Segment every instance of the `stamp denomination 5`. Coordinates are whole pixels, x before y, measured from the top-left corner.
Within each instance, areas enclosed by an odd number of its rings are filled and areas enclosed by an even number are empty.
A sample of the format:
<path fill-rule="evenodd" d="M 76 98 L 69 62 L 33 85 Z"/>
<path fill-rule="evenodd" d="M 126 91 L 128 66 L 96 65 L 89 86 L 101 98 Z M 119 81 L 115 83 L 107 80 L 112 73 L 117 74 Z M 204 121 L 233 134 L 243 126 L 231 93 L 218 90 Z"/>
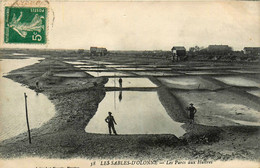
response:
<path fill-rule="evenodd" d="M 46 42 L 46 26 L 47 12 L 47 8 L 43 7 L 5 7 L 5 43 L 38 43 L 45 44 Z"/>

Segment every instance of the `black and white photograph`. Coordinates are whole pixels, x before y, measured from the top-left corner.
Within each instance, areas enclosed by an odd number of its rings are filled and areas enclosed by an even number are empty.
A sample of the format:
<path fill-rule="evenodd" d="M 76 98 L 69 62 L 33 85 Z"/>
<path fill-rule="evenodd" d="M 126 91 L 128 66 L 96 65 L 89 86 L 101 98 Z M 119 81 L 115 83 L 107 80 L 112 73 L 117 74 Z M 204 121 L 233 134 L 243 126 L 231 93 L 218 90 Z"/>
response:
<path fill-rule="evenodd" d="M 260 149 L 260 1 L 254 1 L 139 1 L 34 0 L 1 0 L 0 5 L 0 154 L 0 168 L 92 168 L 128 167 L 207 168 L 211 167 L 226 168 L 259 168 Z"/>

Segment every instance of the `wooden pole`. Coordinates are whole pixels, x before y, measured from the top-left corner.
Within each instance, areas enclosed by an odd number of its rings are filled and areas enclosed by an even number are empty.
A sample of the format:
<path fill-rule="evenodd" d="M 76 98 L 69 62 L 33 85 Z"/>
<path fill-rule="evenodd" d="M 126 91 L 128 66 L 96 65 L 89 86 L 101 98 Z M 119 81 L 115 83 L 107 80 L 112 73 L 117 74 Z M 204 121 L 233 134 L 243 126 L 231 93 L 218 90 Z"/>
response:
<path fill-rule="evenodd" d="M 30 145 L 31 143 L 31 137 L 30 132 L 29 121 L 28 116 L 27 103 L 27 96 L 25 92 L 24 95 L 25 99 L 25 103 L 26 117 L 28 131 L 29 141 Z"/>

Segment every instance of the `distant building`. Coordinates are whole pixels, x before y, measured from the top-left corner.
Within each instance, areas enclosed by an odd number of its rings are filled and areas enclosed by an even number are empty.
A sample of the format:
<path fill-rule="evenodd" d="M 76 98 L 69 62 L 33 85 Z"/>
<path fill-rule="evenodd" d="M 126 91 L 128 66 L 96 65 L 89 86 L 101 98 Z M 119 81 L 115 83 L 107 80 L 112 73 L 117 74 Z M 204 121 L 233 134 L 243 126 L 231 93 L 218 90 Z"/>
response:
<path fill-rule="evenodd" d="M 97 53 L 99 56 L 103 56 L 107 55 L 108 52 L 106 48 L 97 48 Z"/>
<path fill-rule="evenodd" d="M 108 52 L 106 48 L 91 47 L 90 48 L 90 54 L 94 56 L 104 56 L 108 54 Z"/>
<path fill-rule="evenodd" d="M 186 51 L 185 47 L 181 46 L 173 46 L 171 50 L 172 52 L 172 57 L 173 55 L 172 60 L 173 61 L 178 61 L 183 60 L 186 56 Z"/>
<path fill-rule="evenodd" d="M 249 54 L 260 55 L 260 47 L 244 47 L 243 51 L 245 55 L 246 54 Z"/>
<path fill-rule="evenodd" d="M 227 45 L 209 45 L 207 49 L 207 50 L 209 53 L 220 54 L 224 54 L 228 53 L 232 51 L 232 48 Z"/>
<path fill-rule="evenodd" d="M 90 47 L 90 54 L 92 55 L 96 55 L 97 47 Z"/>

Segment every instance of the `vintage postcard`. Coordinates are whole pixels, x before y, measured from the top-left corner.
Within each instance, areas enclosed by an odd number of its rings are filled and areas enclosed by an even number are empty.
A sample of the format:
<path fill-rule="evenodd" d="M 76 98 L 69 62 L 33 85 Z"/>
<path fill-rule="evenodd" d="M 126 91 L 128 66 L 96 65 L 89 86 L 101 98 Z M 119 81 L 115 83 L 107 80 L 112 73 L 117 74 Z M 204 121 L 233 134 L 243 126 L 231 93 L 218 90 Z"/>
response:
<path fill-rule="evenodd" d="M 101 1 L 67 0 L 2 0 L 0 4 L 0 157 L 0 168 L 69 168 L 152 167 L 182 168 L 186 167 L 205 168 L 213 167 L 258 168 L 260 156 L 260 64 L 260 1 L 254 1 Z"/>

